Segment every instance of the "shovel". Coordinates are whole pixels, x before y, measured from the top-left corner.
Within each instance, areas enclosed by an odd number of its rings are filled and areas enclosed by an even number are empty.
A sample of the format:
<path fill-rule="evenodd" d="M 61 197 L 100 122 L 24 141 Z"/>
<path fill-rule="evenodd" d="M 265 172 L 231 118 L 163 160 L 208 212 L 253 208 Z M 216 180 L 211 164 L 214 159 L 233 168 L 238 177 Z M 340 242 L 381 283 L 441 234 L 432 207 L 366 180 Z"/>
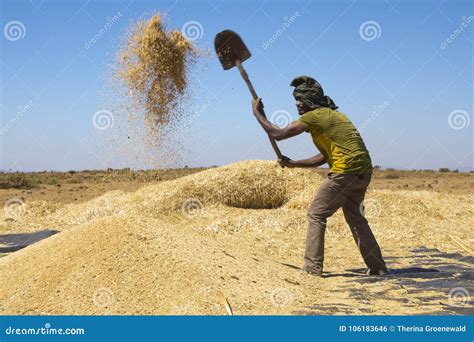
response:
<path fill-rule="evenodd" d="M 214 43 L 217 55 L 225 71 L 235 66 L 237 67 L 248 88 L 252 95 L 253 99 L 257 99 L 258 97 L 252 84 L 250 81 L 247 73 L 241 63 L 251 57 L 251 54 L 240 37 L 234 32 L 230 30 L 224 30 L 216 35 Z M 269 135 L 270 142 L 278 158 L 282 159 L 282 155 L 276 141 Z M 264 112 L 261 113 L 265 116 Z"/>

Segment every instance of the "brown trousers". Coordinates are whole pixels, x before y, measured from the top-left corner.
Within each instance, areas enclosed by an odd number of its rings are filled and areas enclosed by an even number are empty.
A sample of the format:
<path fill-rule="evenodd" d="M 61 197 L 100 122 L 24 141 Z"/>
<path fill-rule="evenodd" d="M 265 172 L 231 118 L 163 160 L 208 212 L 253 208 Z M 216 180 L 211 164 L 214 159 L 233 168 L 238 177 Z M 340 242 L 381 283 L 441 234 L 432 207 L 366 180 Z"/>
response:
<path fill-rule="evenodd" d="M 305 255 L 304 260 L 304 270 L 308 272 L 317 273 L 322 272 L 324 257 L 324 241 L 327 218 L 333 215 L 338 209 L 342 207 L 343 213 L 362 256 L 367 266 L 372 270 L 386 270 L 386 266 L 379 246 L 363 214 L 362 205 L 366 191 L 371 179 L 371 174 L 354 175 L 330 173 L 327 179 L 323 181 L 317 193 L 308 210 L 308 226 Z"/>

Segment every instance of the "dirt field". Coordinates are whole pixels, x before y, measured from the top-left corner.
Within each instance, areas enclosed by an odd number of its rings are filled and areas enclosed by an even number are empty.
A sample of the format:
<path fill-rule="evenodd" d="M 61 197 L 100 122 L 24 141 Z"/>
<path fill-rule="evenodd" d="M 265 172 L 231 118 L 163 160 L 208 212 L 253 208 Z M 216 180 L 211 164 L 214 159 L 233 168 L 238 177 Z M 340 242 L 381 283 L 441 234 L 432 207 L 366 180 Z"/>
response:
<path fill-rule="evenodd" d="M 43 172 L 39 173 L 21 173 L 17 178 L 30 180 L 25 189 L 7 188 L 0 188 L 0 202 L 5 203 L 9 198 L 18 197 L 33 201 L 42 200 L 66 204 L 75 202 L 76 203 L 87 201 L 112 190 L 134 191 L 147 184 L 155 184 L 161 181 L 174 179 L 204 170 L 200 168 L 187 168 L 183 169 L 156 171 L 139 171 L 121 170 L 99 171 L 86 171 L 70 173 Z M 385 170 L 375 172 L 370 188 L 380 190 L 424 190 L 450 194 L 471 194 L 474 188 L 474 173 L 465 173 L 426 171 L 413 171 Z M 0 174 L 0 183 L 7 187 L 7 174 Z M 322 177 L 327 173 L 327 169 L 321 169 L 316 172 Z"/>
<path fill-rule="evenodd" d="M 28 189 L 0 189 L 0 196 L 5 203 L 11 198 L 24 198 L 11 216 L 7 207 L 0 219 L 0 233 L 33 232 L 48 228 L 60 233 L 0 259 L 0 314 L 228 314 L 226 303 L 230 304 L 234 314 L 473 314 L 474 310 L 470 296 L 474 291 L 472 220 L 474 201 L 472 193 L 474 174 L 427 172 L 377 171 L 366 200 L 366 214 L 393 274 L 383 278 L 363 276 L 364 265 L 340 211 L 329 220 L 326 243 L 325 277 L 317 278 L 304 274 L 298 269 L 302 263 L 306 225 L 305 210 L 325 171 L 280 169 L 274 162 L 251 161 L 205 170 L 191 169 L 141 172 L 121 171 L 31 175 L 22 175 Z"/>

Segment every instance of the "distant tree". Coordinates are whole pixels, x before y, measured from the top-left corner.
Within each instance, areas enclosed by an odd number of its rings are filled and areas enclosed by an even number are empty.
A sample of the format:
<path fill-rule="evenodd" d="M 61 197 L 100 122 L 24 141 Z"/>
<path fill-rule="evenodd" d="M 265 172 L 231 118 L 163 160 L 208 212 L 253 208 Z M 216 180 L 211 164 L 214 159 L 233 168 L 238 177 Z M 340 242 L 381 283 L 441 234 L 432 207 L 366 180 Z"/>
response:
<path fill-rule="evenodd" d="M 380 170 L 381 168 L 381 166 L 380 165 L 376 165 L 372 168 L 375 170 Z"/>
<path fill-rule="evenodd" d="M 439 172 L 450 172 L 452 171 L 448 168 L 441 168 L 440 167 Z"/>

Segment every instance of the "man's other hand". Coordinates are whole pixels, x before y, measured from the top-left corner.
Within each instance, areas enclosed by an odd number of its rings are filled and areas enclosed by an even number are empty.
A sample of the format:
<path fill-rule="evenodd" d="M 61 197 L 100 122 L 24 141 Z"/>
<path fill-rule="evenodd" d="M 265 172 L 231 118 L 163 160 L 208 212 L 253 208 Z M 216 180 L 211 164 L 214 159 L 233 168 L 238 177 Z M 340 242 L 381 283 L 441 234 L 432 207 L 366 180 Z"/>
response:
<path fill-rule="evenodd" d="M 292 160 L 289 158 L 285 156 L 282 156 L 278 161 L 279 165 L 283 168 L 286 167 L 290 168 L 295 167 Z"/>

